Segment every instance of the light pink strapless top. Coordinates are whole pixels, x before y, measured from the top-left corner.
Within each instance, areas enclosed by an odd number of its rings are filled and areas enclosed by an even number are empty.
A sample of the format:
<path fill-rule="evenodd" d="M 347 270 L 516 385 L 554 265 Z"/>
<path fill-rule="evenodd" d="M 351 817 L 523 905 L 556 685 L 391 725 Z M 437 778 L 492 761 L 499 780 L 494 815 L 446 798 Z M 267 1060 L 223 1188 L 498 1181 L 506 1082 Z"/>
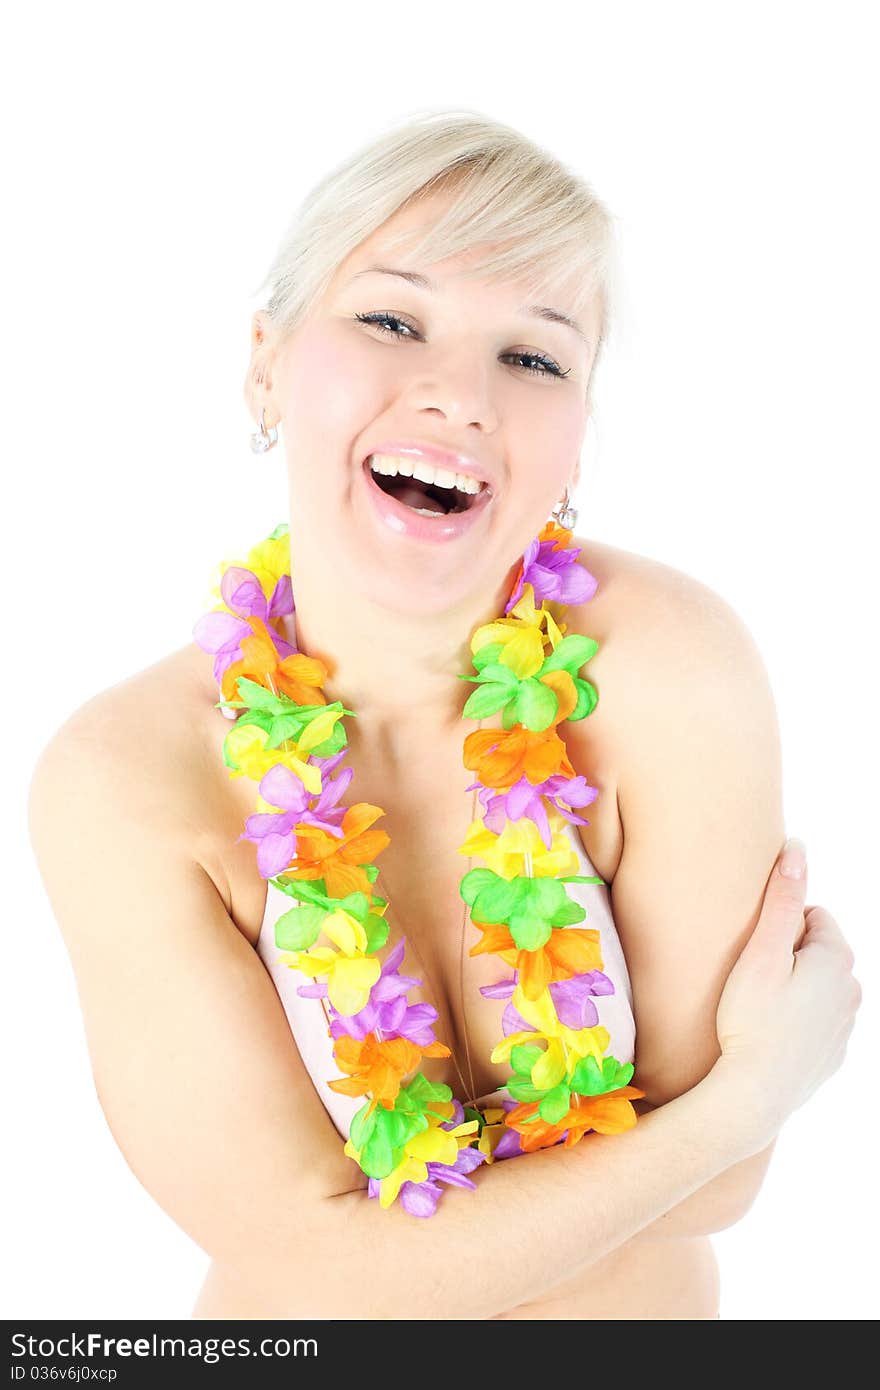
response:
<path fill-rule="evenodd" d="M 334 1040 L 329 1032 L 322 999 L 298 996 L 296 987 L 309 982 L 306 975 L 285 965 L 274 942 L 275 921 L 296 902 L 268 881 L 266 907 L 256 948 L 271 977 L 286 1013 L 298 1049 L 320 1098 L 342 1138 L 348 1139 L 351 1120 L 364 1103 L 364 1096 L 347 1096 L 330 1089 L 326 1082 L 343 1075 L 333 1057 Z M 595 997 L 600 1024 L 610 1031 L 609 1053 L 622 1063 L 634 1061 L 635 1029 L 630 978 L 611 911 L 609 889 L 602 884 L 566 884 L 567 893 L 586 908 L 586 918 L 575 925 L 598 930 L 603 970 L 614 982 L 615 994 Z M 586 876 L 596 875 L 576 827 L 566 822 L 566 830 L 581 864 L 576 872 Z M 479 1099 L 480 1105 L 488 1105 L 508 1095 L 501 1088 Z M 509 978 L 512 970 L 498 958 L 498 980 Z M 402 969 L 418 978 L 418 969 L 408 970 L 406 955 Z"/>

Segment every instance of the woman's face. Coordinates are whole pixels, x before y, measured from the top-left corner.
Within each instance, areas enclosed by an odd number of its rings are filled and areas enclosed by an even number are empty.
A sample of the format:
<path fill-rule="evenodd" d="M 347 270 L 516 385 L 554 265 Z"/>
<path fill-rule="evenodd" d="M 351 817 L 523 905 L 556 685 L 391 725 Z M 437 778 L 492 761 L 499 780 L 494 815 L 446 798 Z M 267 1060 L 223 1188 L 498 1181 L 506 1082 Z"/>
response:
<path fill-rule="evenodd" d="M 415 266 L 405 256 L 382 249 L 390 235 L 438 217 L 449 195 L 433 195 L 395 215 L 351 253 L 310 315 L 288 337 L 272 342 L 271 325 L 263 311 L 254 316 L 254 362 L 269 349 L 268 394 L 263 396 L 268 424 L 280 420 L 289 470 L 292 569 L 295 583 L 297 554 L 332 567 L 345 585 L 400 613 L 438 613 L 484 594 L 494 596 L 575 475 L 588 417 L 586 397 L 598 329 L 598 304 L 579 319 L 586 341 L 567 325 L 524 313 L 517 285 L 454 278 L 467 257 Z M 431 446 L 459 457 L 420 460 L 456 473 L 472 471 L 490 487 L 478 496 L 435 486 L 430 494 L 415 480 L 385 475 L 379 484 L 365 460 L 382 445 L 393 456 L 396 446 Z M 372 268 L 380 266 L 417 272 L 430 281 L 430 289 Z M 551 307 L 573 317 L 572 307 L 557 294 Z M 404 468 L 421 465 L 417 454 L 400 455 Z"/>

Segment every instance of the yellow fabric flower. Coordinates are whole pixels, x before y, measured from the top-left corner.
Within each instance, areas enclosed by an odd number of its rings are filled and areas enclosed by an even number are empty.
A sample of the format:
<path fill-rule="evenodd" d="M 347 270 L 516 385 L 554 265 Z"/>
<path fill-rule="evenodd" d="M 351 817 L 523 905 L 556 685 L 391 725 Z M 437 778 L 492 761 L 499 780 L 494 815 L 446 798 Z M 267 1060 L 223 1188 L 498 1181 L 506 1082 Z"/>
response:
<path fill-rule="evenodd" d="M 388 1208 L 396 1199 L 404 1181 L 423 1182 L 428 1178 L 428 1163 L 433 1162 L 451 1165 L 455 1162 L 459 1149 L 470 1143 L 478 1126 L 478 1121 L 474 1120 L 464 1122 L 451 1130 L 441 1129 L 442 1117 L 437 1117 L 428 1113 L 429 1127 L 404 1143 L 405 1157 L 389 1175 L 380 1181 L 379 1203 L 382 1208 Z"/>
<path fill-rule="evenodd" d="M 536 823 L 528 817 L 507 821 L 501 833 L 497 834 L 486 828 L 481 818 L 474 820 L 457 852 L 464 855 L 481 857 L 486 866 L 507 880 L 520 875 L 531 877 L 555 877 L 578 872 L 579 862 L 570 839 L 559 826 L 561 818 L 555 824 L 552 815 L 549 819 L 551 830 L 551 848 L 547 850 Z"/>
<path fill-rule="evenodd" d="M 491 1164 L 494 1160 L 494 1151 L 505 1132 L 506 1128 L 504 1121 L 505 1111 L 503 1107 L 488 1107 L 483 1111 L 484 1125 L 477 1144 L 479 1151 L 486 1155 L 487 1162 Z"/>
<path fill-rule="evenodd" d="M 298 739 L 286 739 L 281 747 L 266 748 L 268 733 L 256 724 L 238 723 L 231 728 L 226 737 L 227 755 L 239 766 L 227 769 L 231 777 L 243 775 L 257 782 L 275 765 L 281 763 L 296 775 L 310 794 L 319 795 L 322 789 L 321 771 L 317 765 L 307 763 L 306 759 L 312 751 L 329 737 L 335 724 L 342 716 L 342 710 L 327 709 L 314 717 L 305 727 Z"/>
<path fill-rule="evenodd" d="M 381 961 L 374 955 L 366 956 L 367 937 L 362 924 L 342 908 L 325 916 L 321 926 L 322 933 L 339 947 L 338 951 L 329 946 L 315 946 L 306 951 L 282 953 L 279 958 L 291 968 L 300 970 L 314 978 L 326 976 L 328 984 L 328 996 L 334 1008 L 346 1016 L 355 1014 L 365 1007 L 371 990 L 381 974 Z"/>
<path fill-rule="evenodd" d="M 499 664 L 508 666 L 520 680 L 535 675 L 543 664 L 545 657 L 544 627 L 553 650 L 562 639 L 564 627 L 560 628 L 549 609 L 543 605 L 539 608 L 535 607 L 534 587 L 526 582 L 523 593 L 509 615 L 478 628 L 473 635 L 470 649 L 474 655 L 484 646 L 503 642 L 503 649 L 497 658 Z"/>
<path fill-rule="evenodd" d="M 575 1062 L 586 1055 L 592 1055 L 600 1064 L 610 1042 L 610 1032 L 600 1024 L 581 1029 L 573 1029 L 562 1023 L 558 1018 L 549 988 L 545 989 L 535 1001 L 528 998 L 517 984 L 510 1000 L 519 1014 L 546 1038 L 558 1038 L 575 1058 Z"/>
<path fill-rule="evenodd" d="M 511 998 L 512 1005 L 535 1031 L 522 1031 L 508 1035 L 497 1044 L 490 1055 L 492 1063 L 508 1061 L 513 1047 L 520 1044 L 531 1045 L 545 1043 L 546 1049 L 531 1072 L 533 1083 L 542 1089 L 550 1088 L 567 1076 L 571 1076 L 580 1059 L 591 1054 L 600 1066 L 610 1042 L 610 1032 L 601 1025 L 576 1030 L 564 1025 L 558 1018 L 549 988 L 544 989 L 536 1000 L 529 1000 L 517 984 Z"/>
<path fill-rule="evenodd" d="M 510 1000 L 519 1014 L 538 1031 L 548 1038 L 560 1038 L 579 1058 L 588 1055 L 593 1055 L 599 1061 L 609 1045 L 610 1037 L 608 1030 L 599 1024 L 584 1029 L 572 1029 L 561 1022 L 558 1018 L 549 988 L 545 989 L 537 999 L 531 1001 L 524 993 L 520 985 L 516 985 Z"/>

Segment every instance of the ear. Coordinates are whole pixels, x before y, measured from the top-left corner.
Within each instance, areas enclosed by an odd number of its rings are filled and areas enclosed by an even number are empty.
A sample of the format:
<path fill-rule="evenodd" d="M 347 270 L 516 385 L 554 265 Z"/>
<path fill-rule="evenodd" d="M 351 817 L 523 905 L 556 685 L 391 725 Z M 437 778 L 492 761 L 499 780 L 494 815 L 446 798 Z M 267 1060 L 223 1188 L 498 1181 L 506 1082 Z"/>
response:
<path fill-rule="evenodd" d="M 250 340 L 251 350 L 244 386 L 245 403 L 255 422 L 259 421 L 261 409 L 265 408 L 267 429 L 277 424 L 280 414 L 273 396 L 273 370 L 279 339 L 276 328 L 267 312 L 261 309 L 252 315 Z"/>

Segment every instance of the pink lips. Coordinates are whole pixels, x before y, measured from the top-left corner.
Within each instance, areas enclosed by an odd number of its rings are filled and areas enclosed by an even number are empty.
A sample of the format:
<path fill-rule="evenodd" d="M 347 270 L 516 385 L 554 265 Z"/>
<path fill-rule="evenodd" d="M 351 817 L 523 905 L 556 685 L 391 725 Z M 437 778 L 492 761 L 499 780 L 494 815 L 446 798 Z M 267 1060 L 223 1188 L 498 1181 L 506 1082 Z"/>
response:
<path fill-rule="evenodd" d="M 472 527 L 489 505 L 492 495 L 489 488 L 484 488 L 475 497 L 470 507 L 466 511 L 447 513 L 438 512 L 436 517 L 423 516 L 400 502 L 391 495 L 383 491 L 373 479 L 368 457 L 361 469 L 370 502 L 380 520 L 393 531 L 400 535 L 419 541 L 445 542 L 459 538 Z M 376 448 L 375 453 L 384 452 Z"/>

